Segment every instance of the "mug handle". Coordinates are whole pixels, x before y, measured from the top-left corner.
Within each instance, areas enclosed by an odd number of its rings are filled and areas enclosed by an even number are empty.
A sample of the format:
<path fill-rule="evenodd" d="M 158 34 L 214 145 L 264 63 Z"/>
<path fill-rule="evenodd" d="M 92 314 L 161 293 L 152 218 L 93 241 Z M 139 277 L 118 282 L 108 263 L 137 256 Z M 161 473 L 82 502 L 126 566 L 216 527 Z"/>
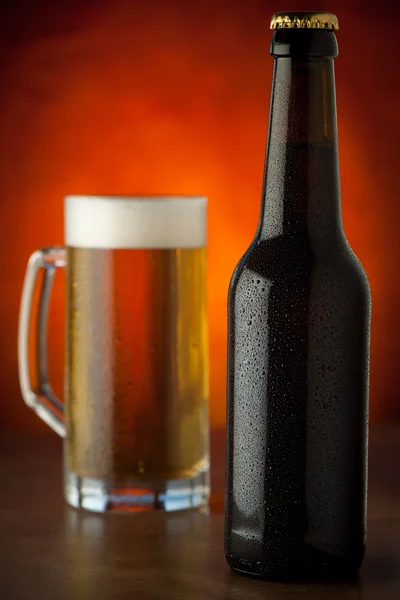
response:
<path fill-rule="evenodd" d="M 62 437 L 65 437 L 64 403 L 55 396 L 48 379 L 47 350 L 47 323 L 48 311 L 51 288 L 56 269 L 60 267 L 65 267 L 67 263 L 66 248 L 56 246 L 39 250 L 33 253 L 28 262 L 22 293 L 19 318 L 18 345 L 18 360 L 20 385 L 23 398 L 26 404 L 35 411 L 38 416 Z M 35 328 L 34 339 L 36 358 L 36 377 L 37 385 L 33 388 L 31 382 L 30 371 L 29 348 L 33 297 L 39 272 L 42 268 L 44 272 L 39 297 Z"/>

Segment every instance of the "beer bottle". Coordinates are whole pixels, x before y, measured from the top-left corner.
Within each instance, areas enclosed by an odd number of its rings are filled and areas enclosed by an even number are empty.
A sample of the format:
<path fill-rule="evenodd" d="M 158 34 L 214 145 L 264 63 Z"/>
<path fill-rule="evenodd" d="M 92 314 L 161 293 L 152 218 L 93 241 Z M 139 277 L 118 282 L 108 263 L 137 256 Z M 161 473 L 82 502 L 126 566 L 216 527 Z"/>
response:
<path fill-rule="evenodd" d="M 274 70 L 261 213 L 256 236 L 235 269 L 229 288 L 228 309 L 227 471 L 226 488 L 225 552 L 230 567 L 245 574 L 279 580 L 337 578 L 353 573 L 362 563 L 366 536 L 367 436 L 369 357 L 370 293 L 366 274 L 344 236 L 341 217 L 334 65 L 338 52 L 336 36 L 338 21 L 334 14 L 315 12 L 278 13 L 272 17 Z"/>

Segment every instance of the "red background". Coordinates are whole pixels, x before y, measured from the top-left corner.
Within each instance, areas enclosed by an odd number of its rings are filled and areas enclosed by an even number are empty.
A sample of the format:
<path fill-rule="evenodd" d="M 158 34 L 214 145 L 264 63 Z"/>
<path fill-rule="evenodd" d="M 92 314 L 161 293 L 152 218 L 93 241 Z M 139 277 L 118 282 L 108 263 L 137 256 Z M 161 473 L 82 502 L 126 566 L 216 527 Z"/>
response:
<path fill-rule="evenodd" d="M 86 1 L 12 2 L 2 10 L 0 61 L 1 74 L 0 145 L 0 370 L 1 378 L 0 427 L 41 431 L 47 429 L 21 401 L 17 376 L 16 339 L 20 293 L 27 257 L 35 248 L 63 242 L 63 196 L 75 193 L 163 193 L 206 194 L 209 198 L 209 302 L 211 373 L 211 416 L 213 425 L 225 422 L 226 295 L 231 272 L 253 236 L 258 219 L 272 70 L 269 21 L 275 11 L 305 8 L 303 3 L 260 0 L 145 0 Z M 399 157 L 400 121 L 397 64 L 400 4 L 383 0 L 377 2 L 322 0 L 314 8 L 335 12 L 341 21 L 338 36 L 340 55 L 336 63 L 343 213 L 346 232 L 352 246 L 367 270 L 373 293 L 371 377 L 371 421 L 400 419 L 399 282 Z M 56 286 L 50 337 L 53 376 L 58 390 L 62 389 L 63 333 L 63 284 Z"/>

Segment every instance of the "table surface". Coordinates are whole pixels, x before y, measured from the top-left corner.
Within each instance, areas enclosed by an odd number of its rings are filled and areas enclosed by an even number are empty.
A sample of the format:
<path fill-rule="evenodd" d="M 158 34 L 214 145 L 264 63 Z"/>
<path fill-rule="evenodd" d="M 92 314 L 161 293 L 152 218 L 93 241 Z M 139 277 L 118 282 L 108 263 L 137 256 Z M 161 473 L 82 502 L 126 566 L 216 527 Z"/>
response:
<path fill-rule="evenodd" d="M 230 571 L 225 561 L 223 549 L 223 519 L 224 445 L 223 432 L 215 431 L 212 435 L 212 486 L 211 513 L 207 515 L 198 512 L 117 514 L 101 515 L 77 511 L 68 507 L 62 499 L 62 442 L 53 435 L 32 437 L 0 432 L 0 597 L 5 600 L 33 599 L 44 600 L 138 599 L 211 600 L 215 599 L 234 600 L 327 599 L 400 600 L 400 429 L 396 428 L 370 428 L 370 480 L 368 542 L 366 557 L 358 577 L 352 581 L 333 584 L 290 584 L 265 582 L 247 578 Z"/>

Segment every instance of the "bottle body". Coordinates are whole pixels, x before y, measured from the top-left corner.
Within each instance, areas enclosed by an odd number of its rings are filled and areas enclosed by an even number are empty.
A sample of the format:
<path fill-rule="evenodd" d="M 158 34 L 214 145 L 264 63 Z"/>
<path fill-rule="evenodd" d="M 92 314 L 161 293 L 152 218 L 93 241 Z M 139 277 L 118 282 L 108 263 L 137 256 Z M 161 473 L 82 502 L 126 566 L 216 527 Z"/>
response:
<path fill-rule="evenodd" d="M 277 58 L 274 81 L 261 219 L 256 237 L 236 268 L 231 281 L 228 299 L 227 479 L 226 498 L 225 547 L 228 562 L 236 570 L 261 577 L 277 579 L 336 577 L 359 568 L 364 554 L 366 526 L 367 446 L 370 294 L 364 270 L 348 244 L 341 225 L 333 66 L 332 58 Z M 319 35 L 335 35 L 330 32 L 312 32 Z"/>

